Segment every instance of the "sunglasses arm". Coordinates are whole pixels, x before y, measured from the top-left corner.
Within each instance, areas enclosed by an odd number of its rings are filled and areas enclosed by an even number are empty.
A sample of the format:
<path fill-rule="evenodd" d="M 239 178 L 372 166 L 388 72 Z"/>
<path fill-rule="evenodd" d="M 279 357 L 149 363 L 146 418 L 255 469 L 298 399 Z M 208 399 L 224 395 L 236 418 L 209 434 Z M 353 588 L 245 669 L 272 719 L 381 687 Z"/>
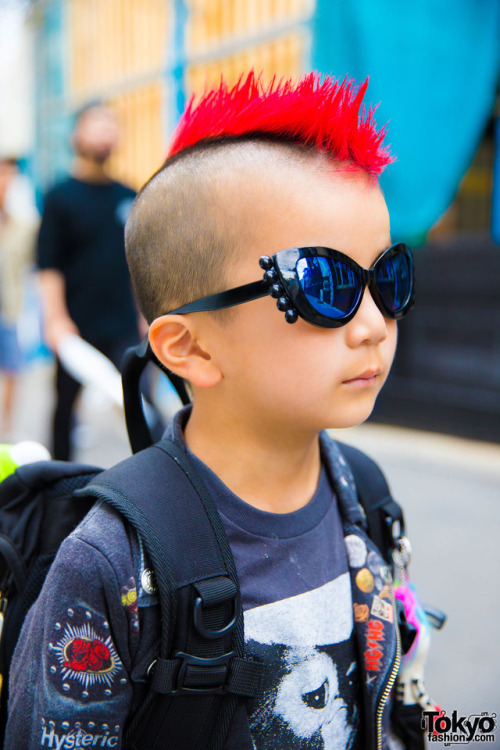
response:
<path fill-rule="evenodd" d="M 195 312 L 210 311 L 222 309 L 234 306 L 263 297 L 270 294 L 271 285 L 270 281 L 260 280 L 205 297 L 171 311 L 167 314 L 181 314 Z"/>

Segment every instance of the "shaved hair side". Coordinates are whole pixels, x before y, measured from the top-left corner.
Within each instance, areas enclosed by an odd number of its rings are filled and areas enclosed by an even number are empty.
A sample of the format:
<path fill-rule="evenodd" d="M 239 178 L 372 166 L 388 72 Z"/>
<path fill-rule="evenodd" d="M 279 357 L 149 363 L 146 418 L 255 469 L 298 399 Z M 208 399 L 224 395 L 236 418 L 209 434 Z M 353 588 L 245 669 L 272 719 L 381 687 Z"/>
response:
<path fill-rule="evenodd" d="M 136 199 L 125 228 L 125 243 L 128 264 L 140 308 L 149 323 L 157 317 L 194 300 L 230 287 L 231 270 L 246 246 L 258 213 L 258 206 L 248 203 L 244 184 L 258 171 L 265 182 L 267 172 L 273 165 L 313 159 L 318 156 L 316 151 L 299 145 L 257 139 L 199 144 L 173 157 L 145 184 Z M 233 314 L 231 310 L 222 310 L 209 313 L 222 321 Z"/>
<path fill-rule="evenodd" d="M 191 300 L 217 290 L 216 285 L 220 284 L 228 252 L 228 242 L 220 214 L 210 193 L 210 186 L 202 176 L 203 168 L 198 159 L 185 158 L 172 165 L 166 165 L 146 184 L 137 197 L 126 225 L 125 240 L 127 259 L 136 294 L 141 310 L 149 323 L 157 317 Z"/>

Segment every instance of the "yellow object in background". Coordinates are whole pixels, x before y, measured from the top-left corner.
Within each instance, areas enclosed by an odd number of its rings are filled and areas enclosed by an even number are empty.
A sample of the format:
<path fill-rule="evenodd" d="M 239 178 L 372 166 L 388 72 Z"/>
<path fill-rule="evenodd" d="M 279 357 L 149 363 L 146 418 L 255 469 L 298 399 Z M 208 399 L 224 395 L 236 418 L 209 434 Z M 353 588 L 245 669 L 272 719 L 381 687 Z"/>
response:
<path fill-rule="evenodd" d="M 19 466 L 30 463 L 41 461 L 50 460 L 50 454 L 46 448 L 40 443 L 33 441 L 23 441 L 16 444 L 0 444 L 0 482 L 14 472 Z"/>

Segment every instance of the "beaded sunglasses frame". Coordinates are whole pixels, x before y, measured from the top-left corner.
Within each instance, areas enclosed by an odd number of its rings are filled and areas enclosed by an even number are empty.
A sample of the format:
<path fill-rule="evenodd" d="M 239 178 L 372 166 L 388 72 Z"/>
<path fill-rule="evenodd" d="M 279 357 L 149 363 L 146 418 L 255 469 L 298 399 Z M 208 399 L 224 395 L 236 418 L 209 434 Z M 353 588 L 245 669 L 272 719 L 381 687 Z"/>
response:
<path fill-rule="evenodd" d="M 370 269 L 365 269 L 348 256 L 334 249 L 316 246 L 291 248 L 279 251 L 272 256 L 262 255 L 258 263 L 264 271 L 263 279 L 207 296 L 172 310 L 167 314 L 178 314 L 225 309 L 269 295 L 276 299 L 277 308 L 283 312 L 288 323 L 295 323 L 299 316 L 308 322 L 321 327 L 336 328 L 347 324 L 355 315 L 361 304 L 365 288 L 368 286 L 375 302 L 384 315 L 392 319 L 400 319 L 410 310 L 414 302 L 414 282 L 413 259 L 409 247 L 403 243 L 396 243 L 381 253 Z M 326 258 L 350 270 L 357 282 L 353 303 L 345 313 L 335 316 L 321 312 L 311 304 L 297 271 L 299 260 L 309 258 Z M 388 305 L 381 285 L 393 282 L 397 288 L 397 279 L 383 279 L 383 272 L 391 269 L 396 276 L 396 259 L 404 261 L 401 267 L 402 274 L 408 277 L 400 280 L 399 286 L 406 286 L 403 296 L 397 305 Z M 396 303 L 398 292 L 395 288 L 394 293 Z M 322 308 L 329 307 L 323 303 Z"/>

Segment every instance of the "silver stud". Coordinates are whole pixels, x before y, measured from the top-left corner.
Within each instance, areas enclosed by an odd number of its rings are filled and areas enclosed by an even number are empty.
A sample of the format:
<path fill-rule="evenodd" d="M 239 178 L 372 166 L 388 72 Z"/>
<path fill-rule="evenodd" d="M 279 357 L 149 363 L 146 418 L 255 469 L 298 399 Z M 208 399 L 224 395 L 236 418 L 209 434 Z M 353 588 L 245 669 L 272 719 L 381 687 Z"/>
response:
<path fill-rule="evenodd" d="M 145 593 L 151 595 L 157 592 L 158 588 L 154 574 L 152 570 L 146 567 L 142 572 L 141 577 L 141 585 Z"/>

